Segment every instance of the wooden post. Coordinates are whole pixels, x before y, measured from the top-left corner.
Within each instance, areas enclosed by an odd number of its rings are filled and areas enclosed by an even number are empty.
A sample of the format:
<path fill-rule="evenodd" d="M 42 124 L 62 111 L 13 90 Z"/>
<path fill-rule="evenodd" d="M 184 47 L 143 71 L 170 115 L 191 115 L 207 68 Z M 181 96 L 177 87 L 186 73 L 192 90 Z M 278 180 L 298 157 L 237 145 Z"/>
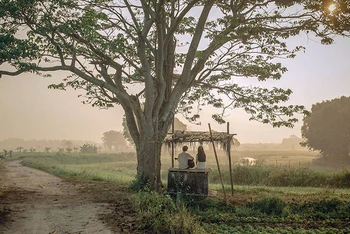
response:
<path fill-rule="evenodd" d="M 171 154 L 172 157 L 172 168 L 174 168 L 174 144 L 172 140 L 171 145 L 172 153 L 171 151 L 172 155 Z M 173 117 L 172 130 L 172 134 L 174 134 L 174 115 Z"/>
<path fill-rule="evenodd" d="M 232 167 L 231 152 L 230 154 L 231 148 L 231 142 L 232 141 L 228 140 L 227 145 L 227 150 L 229 161 L 229 169 L 230 175 L 231 189 L 231 193 L 233 197 L 234 191 L 233 184 Z M 229 122 L 227 122 L 227 134 L 229 137 Z"/>
<path fill-rule="evenodd" d="M 226 203 L 227 205 L 228 203 L 228 202 L 225 189 L 224 186 L 223 180 L 221 172 L 219 163 L 217 154 L 215 146 L 213 139 L 210 123 L 208 123 L 211 139 L 211 140 L 213 147 L 214 152 L 217 164 L 219 174 L 221 182 L 224 195 Z"/>

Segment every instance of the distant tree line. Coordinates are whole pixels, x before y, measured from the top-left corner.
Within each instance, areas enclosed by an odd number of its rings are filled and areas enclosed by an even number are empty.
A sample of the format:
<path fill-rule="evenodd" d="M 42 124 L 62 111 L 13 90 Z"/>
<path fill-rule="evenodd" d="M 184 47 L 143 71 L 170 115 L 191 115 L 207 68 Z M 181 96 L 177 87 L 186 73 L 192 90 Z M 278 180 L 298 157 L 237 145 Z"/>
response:
<path fill-rule="evenodd" d="M 80 152 L 80 146 L 86 144 L 95 145 L 98 147 L 102 145 L 92 141 L 72 140 L 51 140 L 45 139 L 41 140 L 33 139 L 29 140 L 25 140 L 20 138 L 11 138 L 0 141 L 0 149 L 8 150 L 8 151 L 12 150 L 14 152 L 56 152 L 60 151 L 71 152 Z"/>

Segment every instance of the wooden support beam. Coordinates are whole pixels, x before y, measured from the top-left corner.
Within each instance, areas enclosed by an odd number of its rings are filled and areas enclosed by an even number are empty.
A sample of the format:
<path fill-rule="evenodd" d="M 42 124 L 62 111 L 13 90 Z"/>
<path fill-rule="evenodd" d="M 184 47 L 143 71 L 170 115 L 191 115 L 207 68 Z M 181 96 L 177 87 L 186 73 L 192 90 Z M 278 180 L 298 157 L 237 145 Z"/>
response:
<path fill-rule="evenodd" d="M 217 154 L 215 146 L 213 139 L 212 134 L 210 123 L 208 123 L 211 139 L 211 140 L 213 147 L 214 152 L 217 164 L 219 174 L 221 182 L 224 195 L 226 203 L 227 205 L 228 203 L 228 202 L 225 189 L 224 186 L 223 180 L 221 172 L 219 163 Z"/>
<path fill-rule="evenodd" d="M 227 151 L 229 162 L 229 167 L 230 177 L 231 187 L 231 191 L 232 197 L 234 193 L 233 182 L 232 167 L 231 152 L 231 140 L 228 140 L 227 145 Z M 227 122 L 227 133 L 229 136 L 229 122 Z"/>
<path fill-rule="evenodd" d="M 171 142 L 171 148 L 172 152 L 171 150 L 172 162 L 172 168 L 176 167 L 174 165 L 174 142 Z M 172 130 L 172 134 L 174 134 L 174 130 L 175 126 L 174 127 L 175 123 L 175 117 L 173 116 Z"/>

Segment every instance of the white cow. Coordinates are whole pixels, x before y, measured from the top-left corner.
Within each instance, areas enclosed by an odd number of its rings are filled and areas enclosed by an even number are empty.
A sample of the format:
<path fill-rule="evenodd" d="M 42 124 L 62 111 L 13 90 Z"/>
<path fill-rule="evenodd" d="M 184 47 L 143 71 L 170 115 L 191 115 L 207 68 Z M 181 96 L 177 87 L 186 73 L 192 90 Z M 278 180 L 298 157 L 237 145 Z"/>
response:
<path fill-rule="evenodd" d="M 239 158 L 239 165 L 246 166 L 256 165 L 257 163 L 257 159 L 256 159 L 249 157 L 242 157 L 244 158 Z"/>

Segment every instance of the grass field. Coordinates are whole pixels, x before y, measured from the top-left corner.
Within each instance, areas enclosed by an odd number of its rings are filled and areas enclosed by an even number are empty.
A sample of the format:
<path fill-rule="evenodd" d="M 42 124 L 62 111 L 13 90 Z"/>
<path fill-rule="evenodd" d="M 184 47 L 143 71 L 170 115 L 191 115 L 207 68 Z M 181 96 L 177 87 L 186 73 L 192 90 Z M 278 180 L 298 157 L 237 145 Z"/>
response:
<path fill-rule="evenodd" d="M 57 155 L 54 153 L 35 153 L 34 155 L 29 153 L 14 153 L 14 157 L 24 157 L 24 163 L 33 167 L 40 168 L 58 175 L 64 176 L 64 174 L 77 175 L 88 178 L 94 177 L 110 181 L 129 182 L 135 177 L 137 162 L 135 153 L 100 154 L 96 155 L 73 153 L 65 155 Z M 232 151 L 232 163 L 238 162 L 240 157 L 252 157 L 262 161 L 264 165 L 275 165 L 284 166 L 288 165 L 296 167 L 309 166 L 313 158 L 315 158 L 315 154 L 305 151 L 283 151 L 279 152 L 273 151 L 269 152 L 251 151 Z M 165 183 L 167 179 L 167 170 L 172 166 L 171 153 L 165 149 L 162 154 L 162 179 Z M 218 150 L 218 158 L 222 171 L 228 170 L 229 160 L 224 152 Z M 215 155 L 207 153 L 207 167 L 217 170 Z M 179 150 L 175 152 L 175 158 L 180 151 Z M 196 153 L 190 151 L 193 156 Z M 175 161 L 175 168 L 177 165 L 177 161 Z"/>
<path fill-rule="evenodd" d="M 128 183 L 133 180 L 136 174 L 137 162 L 135 153 L 96 154 L 96 155 L 73 153 L 65 155 L 58 155 L 54 153 L 42 153 L 38 152 L 33 154 L 29 153 L 14 153 L 14 157 L 24 157 L 23 163 L 27 165 L 47 171 L 51 173 L 65 177 L 75 176 L 97 180 L 103 180 L 117 182 L 123 182 Z M 283 171 L 286 168 L 309 168 L 317 170 L 320 169 L 311 165 L 312 160 L 316 157 L 316 153 L 305 151 L 232 151 L 231 155 L 233 164 L 239 162 L 239 158 L 246 157 L 251 157 L 261 161 L 261 168 L 273 167 L 268 170 L 275 170 L 275 168 L 282 168 Z M 229 160 L 225 152 L 218 150 L 218 159 L 225 183 L 229 184 Z M 167 183 L 167 170 L 172 166 L 171 153 L 167 150 L 162 151 L 162 170 L 161 174 L 163 182 Z M 211 184 L 219 183 L 219 179 L 216 160 L 213 153 L 207 153 L 207 167 L 213 170 Z M 334 170 L 322 168 L 332 174 Z M 239 180 L 240 175 L 236 175 L 236 180 L 240 185 Z M 175 157 L 182 151 L 178 150 L 175 153 Z M 175 168 L 178 162 L 175 160 Z M 190 154 L 195 155 L 193 150 Z M 242 173 L 240 170 L 235 173 Z"/>
<path fill-rule="evenodd" d="M 23 156 L 23 164 L 25 165 L 43 170 L 62 177 L 73 177 L 73 176 L 87 179 L 125 183 L 130 183 L 135 178 L 136 172 L 136 155 L 133 153 L 105 154 L 94 155 L 84 154 L 56 155 L 55 154 L 49 155 L 42 153 L 31 156 Z"/>
<path fill-rule="evenodd" d="M 154 233 L 171 233 L 170 229 L 186 233 L 340 233 L 350 233 L 350 188 L 338 188 L 326 185 L 318 186 L 283 186 L 249 185 L 242 184 L 234 186 L 234 195 L 231 196 L 228 173 L 228 157 L 220 151 L 219 156 L 220 165 L 224 175 L 226 191 L 228 195 L 227 204 L 223 197 L 222 188 L 218 179 L 210 179 L 209 189 L 218 195 L 201 201 L 197 201 L 184 197 L 183 199 L 185 206 L 178 206 L 162 194 L 135 193 L 135 197 L 141 221 L 148 230 L 150 224 Z M 136 172 L 136 153 L 125 153 L 90 155 L 77 154 L 61 155 L 42 153 L 37 153 L 33 155 L 27 154 L 15 154 L 13 158 L 22 158 L 24 164 L 33 167 L 41 169 L 62 177 L 77 177 L 99 181 L 109 181 L 117 183 L 129 183 L 134 179 Z M 336 174 L 348 176 L 342 172 L 338 172 L 328 169 L 324 172 L 317 168 L 313 168 L 311 163 L 316 154 L 307 152 L 289 151 L 274 152 L 234 151 L 232 156 L 234 163 L 241 157 L 252 157 L 264 161 L 263 165 L 255 167 L 234 166 L 237 178 L 243 173 L 271 173 L 262 175 L 280 176 L 281 172 L 291 170 L 296 178 L 298 174 L 306 173 L 304 176 L 309 177 L 317 175 L 308 173 L 318 173 L 325 178 L 333 178 Z M 167 152 L 163 152 L 162 165 L 162 180 L 166 185 L 167 175 L 167 170 L 171 165 L 171 155 Z M 209 178 L 217 176 L 217 167 L 214 155 L 207 155 L 207 166 L 213 168 Z M 179 227 L 179 223 L 174 220 L 190 220 Z M 302 181 L 306 180 L 301 176 Z M 261 179 L 261 175 L 256 176 Z"/>

